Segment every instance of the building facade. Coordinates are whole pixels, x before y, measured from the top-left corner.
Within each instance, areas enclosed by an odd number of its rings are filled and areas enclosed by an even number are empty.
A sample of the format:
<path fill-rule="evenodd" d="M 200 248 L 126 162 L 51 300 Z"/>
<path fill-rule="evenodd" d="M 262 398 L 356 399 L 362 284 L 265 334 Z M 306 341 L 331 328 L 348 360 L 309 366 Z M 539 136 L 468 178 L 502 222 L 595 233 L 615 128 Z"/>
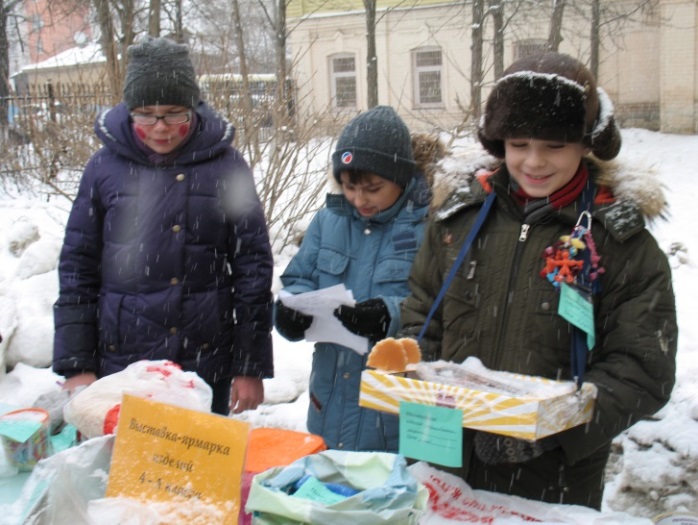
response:
<path fill-rule="evenodd" d="M 698 83 L 697 0 L 656 0 L 650 3 L 627 0 L 601 0 L 598 81 L 614 102 L 619 120 L 624 127 L 640 127 L 672 133 L 694 133 L 698 131 Z M 409 4 L 395 0 L 378 0 L 375 30 L 378 74 L 378 102 L 396 107 L 412 130 L 455 129 L 468 121 L 470 104 L 472 2 L 416 0 Z M 366 68 L 366 17 L 362 2 L 350 0 L 321 3 L 317 0 L 292 0 L 288 10 L 294 81 L 297 88 L 297 110 L 301 119 L 325 115 L 344 121 L 367 107 Z M 535 7 L 524 7 L 505 20 L 503 60 L 505 67 L 520 55 L 545 49 L 549 30 L 550 2 L 541 2 Z M 588 63 L 591 52 L 591 14 L 588 1 L 582 6 L 569 2 L 564 15 L 560 50 Z M 486 18 L 483 25 L 483 101 L 495 79 L 494 72 L 492 23 Z"/>
<path fill-rule="evenodd" d="M 23 0 L 17 7 L 21 21 L 18 25 L 18 35 L 13 32 L 10 35 L 10 75 L 14 74 L 27 64 L 34 64 L 42 62 L 77 45 L 81 46 L 89 42 L 92 33 L 89 15 L 89 8 L 85 5 L 54 0 Z"/>

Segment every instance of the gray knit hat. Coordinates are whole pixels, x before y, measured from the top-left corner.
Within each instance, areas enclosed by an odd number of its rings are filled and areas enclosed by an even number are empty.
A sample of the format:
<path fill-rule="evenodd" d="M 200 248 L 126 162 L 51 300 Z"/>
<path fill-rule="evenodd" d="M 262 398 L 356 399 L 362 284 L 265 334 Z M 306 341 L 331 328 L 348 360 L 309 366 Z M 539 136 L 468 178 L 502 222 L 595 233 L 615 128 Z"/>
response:
<path fill-rule="evenodd" d="M 410 132 L 405 124 L 392 107 L 386 106 L 378 106 L 360 114 L 347 124 L 338 139 L 332 159 L 334 177 L 340 183 L 340 173 L 346 170 L 372 172 L 405 188 L 415 175 L 415 164 L 413 157 Z"/>
<path fill-rule="evenodd" d="M 500 158 L 504 157 L 504 140 L 508 138 L 532 137 L 543 140 L 560 140 L 566 142 L 581 142 L 592 150 L 595 156 L 603 160 L 610 160 L 618 155 L 621 145 L 621 132 L 615 120 L 613 104 L 603 90 L 597 86 L 594 76 L 582 63 L 570 56 L 554 52 L 525 57 L 513 63 L 496 83 L 486 102 L 484 114 L 479 124 L 478 137 L 483 146 L 493 155 Z"/>
<path fill-rule="evenodd" d="M 165 38 L 149 38 L 142 43 L 129 46 L 128 51 L 129 57 L 124 85 L 123 98 L 129 109 L 153 105 L 175 105 L 193 108 L 199 103 L 200 93 L 194 69 L 186 46 Z"/>

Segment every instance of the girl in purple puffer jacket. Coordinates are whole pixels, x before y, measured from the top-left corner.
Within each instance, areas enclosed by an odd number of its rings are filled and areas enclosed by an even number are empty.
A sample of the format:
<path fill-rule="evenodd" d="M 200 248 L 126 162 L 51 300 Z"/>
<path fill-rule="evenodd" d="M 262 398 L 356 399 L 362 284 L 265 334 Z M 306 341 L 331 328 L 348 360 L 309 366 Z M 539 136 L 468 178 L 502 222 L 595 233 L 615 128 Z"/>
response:
<path fill-rule="evenodd" d="M 94 130 L 104 145 L 87 163 L 68 222 L 59 267 L 60 293 L 55 305 L 54 371 L 66 377 L 64 387 L 70 390 L 122 369 L 137 360 L 169 360 L 199 374 L 213 388 L 213 411 L 224 414 L 256 408 L 264 399 L 262 379 L 273 376 L 271 332 L 272 282 L 273 265 L 266 223 L 250 168 L 232 144 L 235 129 L 201 101 L 194 71 L 186 46 L 158 37 L 130 47 L 123 102 L 99 117 Z"/>

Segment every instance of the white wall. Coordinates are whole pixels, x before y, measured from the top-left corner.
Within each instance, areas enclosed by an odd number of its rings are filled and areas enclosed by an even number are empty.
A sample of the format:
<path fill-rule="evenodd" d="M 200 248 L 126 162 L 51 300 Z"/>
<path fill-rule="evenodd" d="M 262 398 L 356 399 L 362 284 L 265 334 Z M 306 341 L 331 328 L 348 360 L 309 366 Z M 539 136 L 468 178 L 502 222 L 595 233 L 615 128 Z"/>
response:
<path fill-rule="evenodd" d="M 698 14 L 695 0 L 659 0 L 658 7 L 650 11 L 640 11 L 616 26 L 608 25 L 602 39 L 598 81 L 613 101 L 622 124 L 679 133 L 692 133 L 697 130 L 698 86 L 696 77 L 698 50 L 696 31 Z M 378 11 L 376 35 L 379 74 L 378 81 L 379 103 L 395 106 L 413 131 L 449 129 L 464 123 L 470 98 L 470 5 L 451 4 Z M 295 62 L 293 72 L 299 91 L 299 113 L 302 118 L 312 115 L 326 115 L 331 100 L 329 58 L 334 53 L 347 52 L 356 54 L 358 110 L 366 109 L 366 32 L 364 11 L 314 15 L 301 21 L 293 21 L 290 43 Z M 412 80 L 412 50 L 426 46 L 440 47 L 443 59 L 442 82 L 443 104 L 440 108 L 420 109 L 415 107 Z M 521 15 L 507 27 L 504 60 L 505 67 L 512 62 L 515 42 L 530 38 L 547 39 L 549 13 L 547 9 Z M 568 7 L 560 50 L 587 62 L 589 58 L 589 20 Z M 485 42 L 485 81 L 483 87 L 483 101 L 493 80 L 491 45 Z M 356 112 L 334 113 L 340 121 L 345 121 Z M 617 9 L 623 1 L 613 3 Z M 492 31 L 489 23 L 485 30 Z"/>

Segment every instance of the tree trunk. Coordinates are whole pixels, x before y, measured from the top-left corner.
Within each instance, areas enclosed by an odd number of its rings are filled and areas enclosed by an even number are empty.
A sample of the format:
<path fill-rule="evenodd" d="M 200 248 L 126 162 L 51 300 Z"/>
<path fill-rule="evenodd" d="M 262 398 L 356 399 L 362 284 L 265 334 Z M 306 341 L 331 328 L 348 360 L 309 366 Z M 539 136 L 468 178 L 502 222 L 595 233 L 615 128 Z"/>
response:
<path fill-rule="evenodd" d="M 238 0 L 231 0 L 233 11 L 233 21 L 235 28 L 235 37 L 239 60 L 239 72 L 241 76 L 242 88 L 242 93 L 243 111 L 247 114 L 251 113 L 252 103 L 248 74 L 249 74 L 246 56 L 243 31 Z"/>
<path fill-rule="evenodd" d="M 590 70 L 594 77 L 598 78 L 600 44 L 600 0 L 592 0 L 591 9 L 590 53 Z"/>
<path fill-rule="evenodd" d="M 494 66 L 494 74 L 496 80 L 502 76 L 504 68 L 504 13 L 503 15 L 504 4 L 499 0 L 489 0 L 489 11 L 492 17 L 494 38 L 493 43 L 493 48 L 494 54 L 493 58 Z"/>
<path fill-rule="evenodd" d="M 2 136 L 0 139 L 4 139 L 5 135 L 4 131 L 8 123 L 8 102 L 6 97 L 10 94 L 9 73 L 9 41 L 7 33 L 7 27 L 8 17 L 12 4 L 6 6 L 4 0 L 0 0 L 0 124 L 2 124 Z"/>
<path fill-rule="evenodd" d="M 94 0 L 100 31 L 100 42 L 103 53 L 106 59 L 106 65 L 107 83 L 110 89 L 112 96 L 112 103 L 115 104 L 121 100 L 122 76 L 118 60 L 118 53 L 114 28 L 109 6 L 108 0 Z"/>
<path fill-rule="evenodd" d="M 367 105 L 368 109 L 372 108 L 378 105 L 378 82 L 377 67 L 376 44 L 376 0 L 363 0 L 366 13 L 367 57 L 366 55 L 367 67 Z"/>
<path fill-rule="evenodd" d="M 476 119 L 479 118 L 481 111 L 481 97 L 483 73 L 482 69 L 483 61 L 483 33 L 484 11 L 484 0 L 474 0 L 472 8 L 471 42 L 471 116 Z"/>
<path fill-rule="evenodd" d="M 148 29 L 148 35 L 155 37 L 159 37 L 161 32 L 161 26 L 160 22 L 161 16 L 161 0 L 150 0 L 149 7 L 149 11 L 148 18 L 149 22 Z"/>
<path fill-rule="evenodd" d="M 233 21 L 235 28 L 235 37 L 239 60 L 239 72 L 241 76 L 242 129 L 245 145 L 250 149 L 251 154 L 248 160 L 252 168 L 260 157 L 257 142 L 257 132 L 255 124 L 253 121 L 253 106 L 251 92 L 249 84 L 249 72 L 247 62 L 239 4 L 239 0 L 231 0 L 232 8 Z"/>
<path fill-rule="evenodd" d="M 122 36 L 120 40 L 113 40 L 118 54 L 119 44 L 121 49 L 121 55 L 126 57 L 128 46 L 132 44 L 135 38 L 134 25 L 136 14 L 135 0 L 118 0 L 121 27 L 122 31 Z M 120 60 L 118 70 L 119 78 L 119 86 L 125 77 L 126 67 L 126 60 Z"/>
<path fill-rule="evenodd" d="M 277 75 L 277 82 L 275 96 L 276 101 L 274 113 L 277 119 L 276 126 L 277 129 L 290 125 L 294 111 L 293 104 L 293 94 L 286 56 L 286 48 L 287 36 L 286 19 L 287 7 L 286 0 L 276 0 L 276 8 L 273 21 L 275 62 Z"/>
<path fill-rule="evenodd" d="M 289 68 L 286 55 L 286 47 L 288 34 L 287 25 L 287 0 L 274 0 L 272 5 L 273 10 L 268 9 L 266 0 L 258 0 L 259 6 L 263 11 L 273 32 L 273 41 L 274 63 L 277 81 L 274 92 L 274 102 L 272 114 L 275 129 L 280 130 L 293 124 L 294 109 L 294 91 L 288 68 Z"/>
<path fill-rule="evenodd" d="M 175 36 L 175 40 L 179 43 L 188 43 L 185 40 L 183 21 L 182 0 L 176 0 L 175 5 L 175 26 L 174 30 Z"/>
<path fill-rule="evenodd" d="M 559 46 L 562 40 L 562 35 L 561 33 L 564 9 L 566 4 L 566 0 L 553 0 L 553 9 L 549 29 L 548 46 L 548 50 L 557 52 L 559 50 Z"/>

